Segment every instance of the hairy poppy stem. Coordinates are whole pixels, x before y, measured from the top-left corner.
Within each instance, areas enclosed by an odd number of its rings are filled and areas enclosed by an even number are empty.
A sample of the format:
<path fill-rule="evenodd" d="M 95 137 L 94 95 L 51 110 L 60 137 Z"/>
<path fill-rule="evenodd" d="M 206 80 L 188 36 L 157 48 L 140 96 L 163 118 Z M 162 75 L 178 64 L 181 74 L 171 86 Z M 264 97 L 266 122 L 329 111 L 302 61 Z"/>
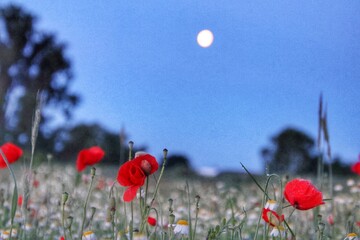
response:
<path fill-rule="evenodd" d="M 192 226 L 191 219 L 192 221 L 191 214 L 191 206 L 190 201 L 191 203 L 190 196 L 190 191 L 188 181 L 186 181 L 186 189 L 188 204 L 188 216 L 189 232 L 189 240 L 195 240 L 193 239 L 192 230 Z"/>
<path fill-rule="evenodd" d="M 66 192 L 65 191 L 62 195 L 61 206 L 62 204 L 62 221 L 63 233 L 66 240 L 65 220 L 65 205 L 67 201 L 68 197 L 68 193 Z"/>
<path fill-rule="evenodd" d="M 157 181 L 155 189 L 152 200 L 150 204 L 150 208 L 155 200 L 158 190 L 160 182 L 161 179 L 164 172 L 166 163 L 168 150 L 166 149 L 167 148 L 163 149 L 163 162 L 159 177 Z"/>
<path fill-rule="evenodd" d="M 91 180 L 90 185 L 87 196 L 83 209 L 83 217 L 81 229 L 80 234 L 81 238 L 83 236 L 83 232 L 85 224 L 86 219 L 87 205 L 89 201 L 90 196 L 92 189 L 93 182 L 95 175 L 96 169 L 93 167 L 91 170 Z"/>
<path fill-rule="evenodd" d="M 156 234 L 156 231 L 158 226 L 157 223 L 154 227 L 153 231 L 151 232 L 148 238 L 148 239 L 152 239 L 152 236 Z M 156 220 L 157 222 L 159 218 L 159 214 L 158 212 L 155 208 L 151 208 L 150 211 L 153 210 L 155 212 L 156 216 Z"/>
<path fill-rule="evenodd" d="M 132 200 L 130 204 L 131 208 L 131 218 L 130 222 L 129 229 L 130 240 L 133 240 L 133 221 L 134 217 L 133 208 L 133 202 Z"/>
<path fill-rule="evenodd" d="M 195 221 L 193 233 L 193 239 L 196 239 L 196 231 L 198 219 L 199 207 L 200 196 L 198 194 L 195 198 L 196 204 Z"/>

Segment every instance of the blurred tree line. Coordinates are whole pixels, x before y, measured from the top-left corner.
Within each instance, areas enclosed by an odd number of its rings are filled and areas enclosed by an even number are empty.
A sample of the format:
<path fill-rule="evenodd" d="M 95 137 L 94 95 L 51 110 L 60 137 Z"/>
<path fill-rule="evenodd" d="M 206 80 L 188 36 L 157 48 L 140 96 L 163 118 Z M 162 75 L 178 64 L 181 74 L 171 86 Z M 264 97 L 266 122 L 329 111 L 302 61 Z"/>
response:
<path fill-rule="evenodd" d="M 30 147 L 30 143 L 34 112 L 36 108 L 38 91 L 40 93 L 42 101 L 40 126 L 37 141 L 37 151 L 44 154 L 52 153 L 58 158 L 65 160 L 73 160 L 81 149 L 95 145 L 102 146 L 107 153 L 104 162 L 113 162 L 125 161 L 128 157 L 128 150 L 124 132 L 120 135 L 109 131 L 97 124 L 81 124 L 74 126 L 67 124 L 71 118 L 73 110 L 80 102 L 80 96 L 69 88 L 73 79 L 70 61 L 66 55 L 66 45 L 58 40 L 54 34 L 40 31 L 36 28 L 36 17 L 17 5 L 0 6 L 0 139 L 2 143 L 9 141 L 16 143 L 26 149 Z M 53 127 L 54 123 L 63 122 L 62 127 Z M 134 150 L 144 150 L 143 146 Z"/>
<path fill-rule="evenodd" d="M 305 133 L 295 128 L 286 128 L 271 138 L 271 145 L 266 147 L 262 148 L 261 153 L 264 162 L 267 168 L 269 173 L 292 174 L 306 174 L 315 175 L 317 172 L 317 166 L 318 158 L 325 156 L 316 148 L 314 139 Z M 338 156 L 333 159 L 324 159 L 324 170 L 328 169 L 330 163 L 332 167 L 333 174 L 340 175 L 345 175 L 351 173 L 349 165 L 344 163 Z"/>
<path fill-rule="evenodd" d="M 80 150 L 95 145 L 101 146 L 106 151 L 105 163 L 120 163 L 128 160 L 127 136 L 123 129 L 120 133 L 111 132 L 98 124 L 80 124 L 73 126 L 68 124 L 74 109 L 78 106 L 80 99 L 78 93 L 71 91 L 70 86 L 73 79 L 70 60 L 66 56 L 66 45 L 58 40 L 53 34 L 37 30 L 36 25 L 36 17 L 15 4 L 6 6 L 0 6 L 0 143 L 10 141 L 18 144 L 24 148 L 30 148 L 31 130 L 33 123 L 33 118 L 36 107 L 36 97 L 39 91 L 42 98 L 41 117 L 36 152 L 42 154 L 53 153 L 55 157 L 64 161 L 73 161 Z M 261 154 L 270 172 L 279 173 L 315 173 L 317 160 L 319 153 L 315 150 L 314 141 L 311 137 L 296 129 L 285 129 L 271 139 L 271 145 L 262 149 Z M 180 166 L 186 172 L 191 172 L 190 160 L 180 154 L 168 157 L 168 167 Z M 349 172 L 349 167 L 343 163 L 337 158 L 332 160 L 334 173 L 341 173 L 345 174 Z M 143 145 L 133 150 L 147 150 Z M 55 122 L 59 122 L 59 118 L 64 123 L 53 126 Z"/>
<path fill-rule="evenodd" d="M 80 150 L 96 145 L 102 147 L 106 153 L 103 162 L 118 164 L 128 160 L 129 150 L 127 136 L 123 128 L 120 133 L 111 132 L 98 124 L 80 124 L 73 126 L 68 124 L 73 111 L 80 101 L 79 95 L 71 91 L 70 86 L 73 79 L 70 60 L 66 56 L 66 45 L 58 41 L 55 35 L 36 29 L 36 17 L 19 6 L 9 5 L 0 7 L 0 143 L 11 141 L 21 146 L 25 149 L 29 149 L 32 129 L 34 112 L 36 108 L 38 91 L 40 93 L 42 101 L 40 126 L 37 141 L 36 153 L 43 158 L 48 153 L 53 154 L 55 158 L 65 161 L 74 161 Z M 178 165 L 190 170 L 189 162 L 185 157 L 176 155 L 168 158 L 169 166 Z M 134 151 L 146 151 L 146 146 L 135 146 Z M 57 121 L 62 120 L 63 124 L 57 124 L 56 127 L 50 125 Z"/>

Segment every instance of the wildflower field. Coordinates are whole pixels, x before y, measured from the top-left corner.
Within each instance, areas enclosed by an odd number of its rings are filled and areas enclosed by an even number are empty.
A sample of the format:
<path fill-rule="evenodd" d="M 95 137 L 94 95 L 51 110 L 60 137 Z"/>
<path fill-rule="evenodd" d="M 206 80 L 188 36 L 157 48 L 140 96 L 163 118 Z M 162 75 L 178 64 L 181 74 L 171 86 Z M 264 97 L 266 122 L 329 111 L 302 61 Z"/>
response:
<path fill-rule="evenodd" d="M 22 150 L 12 143 L 6 143 L 1 147 L 0 204 L 0 219 L 1 239 L 69 239 L 357 239 L 360 226 L 360 178 L 355 174 L 347 178 L 338 178 L 323 174 L 320 181 L 314 177 L 300 176 L 281 176 L 273 174 L 254 176 L 244 166 L 244 172 L 226 177 L 202 177 L 183 173 L 175 170 L 166 171 L 167 149 L 163 155 L 163 164 L 159 165 L 160 160 L 147 153 L 141 152 L 131 155 L 131 159 L 119 167 L 101 166 L 101 159 L 105 153 L 100 147 L 95 146 L 80 152 L 76 163 L 67 166 L 52 164 L 50 155 L 46 161 L 31 170 L 20 162 L 14 163 L 22 156 Z M 360 160 L 352 167 L 355 173 L 359 170 Z M 10 172 L 11 167 L 16 171 Z"/>

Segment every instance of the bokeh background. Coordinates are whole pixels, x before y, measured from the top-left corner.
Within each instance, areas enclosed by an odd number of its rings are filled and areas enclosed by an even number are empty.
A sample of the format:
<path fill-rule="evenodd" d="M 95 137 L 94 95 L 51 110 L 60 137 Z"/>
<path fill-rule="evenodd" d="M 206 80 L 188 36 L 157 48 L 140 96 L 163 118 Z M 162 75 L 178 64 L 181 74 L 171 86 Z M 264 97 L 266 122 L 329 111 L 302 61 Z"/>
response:
<path fill-rule="evenodd" d="M 2 51 L 1 81 L 10 76 L 12 87 L 2 95 L 3 115 L 2 141 L 15 141 L 24 146 L 29 146 L 32 118 L 35 107 L 36 86 L 24 82 L 49 80 L 48 85 L 41 85 L 46 99 L 42 109 L 43 115 L 38 148 L 39 152 L 51 152 L 62 161 L 75 161 L 77 150 L 99 144 L 107 150 L 108 161 L 119 161 L 125 153 L 127 141 L 134 140 L 136 148 L 145 150 L 160 157 L 163 148 L 167 148 L 170 154 L 187 159 L 193 168 L 207 174 L 213 174 L 219 171 L 241 171 L 240 161 L 254 172 L 263 173 L 269 153 L 276 152 L 272 139 L 289 130 L 304 134 L 314 140 L 307 150 L 314 159 L 317 147 L 319 97 L 323 95 L 323 109 L 326 114 L 333 158 L 345 164 L 356 162 L 360 149 L 360 94 L 360 1 L 316 1 L 310 2 L 288 1 L 178 1 L 174 0 L 164 1 L 151 0 L 145 1 L 72 1 L 68 0 L 42 1 L 38 0 L 16 1 L 1 0 L 0 7 L 4 9 L 12 5 L 33 16 L 32 26 L 35 30 L 24 39 L 33 44 L 23 46 L 18 59 L 9 65 L 4 59 L 9 59 L 9 49 L 16 52 L 6 27 L 3 15 L 0 21 L 0 36 Z M 45 35 L 53 37 L 53 46 L 61 47 L 61 53 L 65 58 L 68 66 L 61 68 L 58 62 L 51 66 L 51 75 L 39 74 L 40 70 L 47 71 L 50 66 L 34 67 L 39 61 L 34 58 L 26 71 L 21 66 L 20 56 L 27 56 Z M 198 31 L 209 29 L 214 33 L 214 42 L 209 48 L 201 48 L 196 41 Z M 55 89 L 65 85 L 67 97 L 51 104 L 51 88 Z M 65 117 L 66 108 L 70 118 Z"/>

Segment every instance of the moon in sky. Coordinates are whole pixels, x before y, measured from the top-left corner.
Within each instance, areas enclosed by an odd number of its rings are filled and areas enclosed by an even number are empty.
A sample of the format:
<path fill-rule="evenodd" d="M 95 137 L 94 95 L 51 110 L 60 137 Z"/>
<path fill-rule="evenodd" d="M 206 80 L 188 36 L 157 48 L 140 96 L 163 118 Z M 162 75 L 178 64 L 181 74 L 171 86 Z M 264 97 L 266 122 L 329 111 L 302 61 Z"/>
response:
<path fill-rule="evenodd" d="M 205 30 L 200 31 L 197 36 L 197 41 L 200 46 L 204 48 L 210 47 L 212 45 L 214 38 L 214 37 L 213 33 L 209 30 L 205 29 Z"/>

